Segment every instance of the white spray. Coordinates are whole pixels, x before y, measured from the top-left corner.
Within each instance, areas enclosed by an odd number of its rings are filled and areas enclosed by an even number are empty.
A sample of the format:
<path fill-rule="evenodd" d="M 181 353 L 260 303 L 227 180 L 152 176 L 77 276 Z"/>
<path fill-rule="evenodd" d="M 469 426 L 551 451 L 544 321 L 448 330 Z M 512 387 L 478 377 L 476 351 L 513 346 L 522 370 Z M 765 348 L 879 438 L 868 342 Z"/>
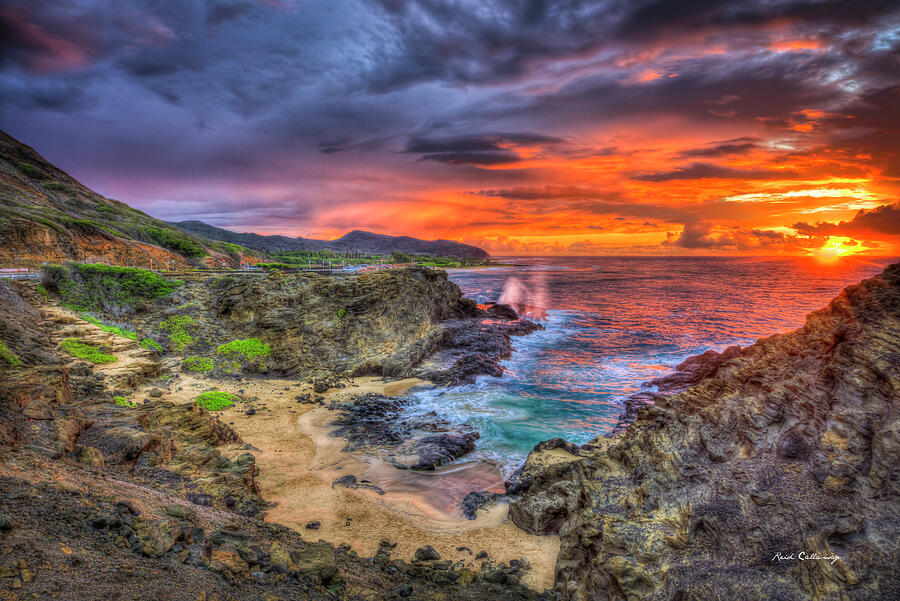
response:
<path fill-rule="evenodd" d="M 528 288 L 517 277 L 510 277 L 505 281 L 501 295 L 498 302 L 512 307 L 520 317 L 526 317 L 532 319 L 543 320 L 547 319 L 547 307 L 549 303 L 549 296 L 546 281 L 546 276 L 539 272 L 530 277 Z"/>

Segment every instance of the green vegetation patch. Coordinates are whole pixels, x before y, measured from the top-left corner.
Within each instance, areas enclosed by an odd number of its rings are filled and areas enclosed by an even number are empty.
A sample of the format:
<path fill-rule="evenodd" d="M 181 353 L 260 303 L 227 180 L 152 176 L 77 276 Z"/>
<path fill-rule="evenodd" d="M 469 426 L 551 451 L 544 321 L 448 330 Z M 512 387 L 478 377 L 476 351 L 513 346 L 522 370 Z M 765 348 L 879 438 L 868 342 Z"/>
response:
<path fill-rule="evenodd" d="M 63 302 L 67 306 L 86 311 L 106 311 L 116 314 L 133 311 L 137 302 L 150 302 L 171 294 L 182 282 L 168 279 L 152 271 L 144 269 L 96 264 L 73 263 L 65 265 L 50 265 L 45 267 L 43 284 L 47 289 L 58 291 Z"/>
<path fill-rule="evenodd" d="M 218 346 L 216 350 L 217 354 L 222 355 L 226 357 L 249 361 L 254 361 L 271 355 L 271 348 L 259 339 L 254 338 L 237 340 L 224 344 Z"/>
<path fill-rule="evenodd" d="M 136 332 L 125 329 L 119 326 L 107 324 L 103 323 L 99 318 L 88 314 L 82 314 L 81 318 L 85 321 L 94 325 L 106 332 L 110 333 L 133 340 L 137 340 L 138 337 Z"/>
<path fill-rule="evenodd" d="M 38 179 L 42 179 L 46 177 L 46 174 L 42 170 L 35 166 L 29 163 L 25 162 L 20 162 L 18 165 L 19 169 L 26 175 L 32 178 Z"/>
<path fill-rule="evenodd" d="M 36 289 L 37 293 L 39 294 L 46 299 L 50 298 L 49 297 L 49 293 L 47 289 L 42 285 L 38 285 Z"/>
<path fill-rule="evenodd" d="M 221 366 L 225 371 L 230 372 L 236 371 L 242 367 L 249 365 L 261 366 L 263 359 L 271 355 L 271 348 L 259 339 L 255 338 L 237 340 L 217 346 L 216 352 L 222 359 Z"/>
<path fill-rule="evenodd" d="M 140 344 L 144 349 L 149 350 L 154 350 L 160 352 L 163 350 L 161 345 L 152 338 L 148 337 L 141 340 Z"/>
<path fill-rule="evenodd" d="M 97 347 L 84 342 L 76 338 L 67 338 L 60 343 L 60 348 L 71 356 L 89 361 L 96 364 L 106 364 L 118 361 L 116 356 L 104 353 Z"/>
<path fill-rule="evenodd" d="M 114 399 L 115 404 L 119 406 L 123 406 L 133 408 L 138 406 L 138 402 L 131 401 L 124 397 L 120 396 L 115 396 Z"/>
<path fill-rule="evenodd" d="M 0 340 L 0 360 L 9 365 L 13 366 L 17 366 L 22 364 L 22 363 L 18 356 L 10 349 L 9 349 L 4 341 Z"/>
<path fill-rule="evenodd" d="M 214 363 L 211 358 L 196 356 L 189 356 L 184 359 L 181 364 L 182 370 L 187 371 L 191 371 L 203 373 L 209 372 L 214 369 Z"/>
<path fill-rule="evenodd" d="M 176 315 L 170 317 L 159 324 L 158 328 L 163 332 L 167 332 L 177 351 L 182 351 L 196 341 L 193 334 L 197 327 L 197 323 L 191 316 L 185 315 Z"/>
<path fill-rule="evenodd" d="M 232 406 L 239 398 L 238 396 L 230 393 L 218 391 L 210 391 L 199 394 L 194 400 L 196 405 L 210 411 L 217 411 L 225 409 Z"/>
<path fill-rule="evenodd" d="M 183 232 L 152 226 L 141 226 L 139 230 L 141 237 L 150 242 L 176 252 L 186 257 L 195 258 L 205 256 L 208 252 L 190 236 Z"/>

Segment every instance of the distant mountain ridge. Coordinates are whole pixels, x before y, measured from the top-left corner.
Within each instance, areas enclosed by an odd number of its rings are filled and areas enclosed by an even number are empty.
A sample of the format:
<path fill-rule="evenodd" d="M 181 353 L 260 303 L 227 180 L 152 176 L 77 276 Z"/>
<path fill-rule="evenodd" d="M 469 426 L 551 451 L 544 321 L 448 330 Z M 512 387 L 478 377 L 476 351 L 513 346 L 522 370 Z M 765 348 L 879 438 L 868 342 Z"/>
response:
<path fill-rule="evenodd" d="M 254 233 L 237 233 L 210 225 L 201 221 L 193 221 L 173 222 L 169 223 L 189 233 L 258 250 L 269 252 L 278 251 L 317 251 L 328 250 L 338 253 L 349 251 L 356 251 L 368 254 L 388 254 L 392 252 L 438 256 L 447 256 L 468 259 L 482 259 L 490 257 L 487 252 L 478 247 L 448 240 L 436 240 L 430 241 L 404 236 L 392 236 L 357 230 L 352 231 L 337 239 L 328 241 L 298 237 L 294 238 L 280 235 L 262 235 Z"/>
<path fill-rule="evenodd" d="M 330 250 L 335 252 L 356 251 L 372 254 L 389 254 L 394 251 L 469 259 L 483 259 L 490 255 L 480 248 L 446 240 L 426 241 L 408 237 L 393 237 L 355 230 L 337 240 L 327 241 L 243 233 L 238 234 L 197 221 L 189 221 L 173 224 L 162 221 L 118 201 L 94 192 L 44 158 L 35 150 L 0 130 L 0 267 L 38 267 L 45 263 L 58 263 L 72 260 L 162 269 L 175 267 L 186 268 L 211 263 L 236 267 L 243 263 L 264 260 L 266 251 L 293 250 Z"/>

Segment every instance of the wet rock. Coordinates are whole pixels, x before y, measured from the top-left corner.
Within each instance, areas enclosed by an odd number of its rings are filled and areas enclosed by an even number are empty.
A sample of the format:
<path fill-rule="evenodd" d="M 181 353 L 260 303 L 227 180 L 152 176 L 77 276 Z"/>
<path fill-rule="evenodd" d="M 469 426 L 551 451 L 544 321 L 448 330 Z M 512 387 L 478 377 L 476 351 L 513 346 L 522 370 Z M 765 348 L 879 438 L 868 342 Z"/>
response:
<path fill-rule="evenodd" d="M 475 560 L 480 560 L 489 558 L 489 557 L 488 553 L 484 550 L 480 550 L 475 556 Z"/>
<path fill-rule="evenodd" d="M 510 497 L 505 494 L 480 491 L 475 491 L 467 494 L 465 498 L 461 501 L 460 506 L 463 514 L 467 519 L 472 520 L 476 519 L 478 509 L 487 509 L 494 506 L 498 503 L 502 503 L 509 502 Z"/>
<path fill-rule="evenodd" d="M 160 398 L 164 395 L 163 391 L 157 388 L 154 388 L 148 393 L 150 397 L 155 398 Z"/>
<path fill-rule="evenodd" d="M 494 318 L 510 320 L 518 320 L 519 316 L 515 310 L 510 305 L 497 303 L 491 303 L 487 305 L 486 310 L 488 316 Z"/>
<path fill-rule="evenodd" d="M 383 495 L 384 491 L 379 487 L 371 483 L 357 480 L 356 476 L 352 475 L 348 475 L 337 479 L 333 482 L 333 486 L 338 486 L 355 489 L 367 489 L 375 491 L 378 495 Z"/>
<path fill-rule="evenodd" d="M 0 532 L 8 532 L 12 530 L 14 526 L 13 522 L 8 516 L 0 514 Z"/>
<path fill-rule="evenodd" d="M 254 407 L 250 407 L 245 411 L 246 415 L 250 416 L 255 415 L 257 411 L 256 410 Z"/>
<path fill-rule="evenodd" d="M 307 523 L 306 522 L 305 529 L 310 530 L 318 530 L 321 526 L 321 522 L 317 521 L 311 521 Z"/>

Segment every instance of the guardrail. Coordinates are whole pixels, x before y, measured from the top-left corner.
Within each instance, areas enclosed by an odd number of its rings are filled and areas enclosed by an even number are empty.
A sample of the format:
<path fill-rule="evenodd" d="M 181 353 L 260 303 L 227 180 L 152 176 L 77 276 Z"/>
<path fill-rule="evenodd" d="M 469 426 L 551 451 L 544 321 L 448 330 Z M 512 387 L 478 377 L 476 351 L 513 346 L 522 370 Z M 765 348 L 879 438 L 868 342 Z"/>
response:
<path fill-rule="evenodd" d="M 0 269 L 0 279 L 22 280 L 27 279 L 40 279 L 42 275 L 42 271 L 20 270 L 4 270 Z"/>

